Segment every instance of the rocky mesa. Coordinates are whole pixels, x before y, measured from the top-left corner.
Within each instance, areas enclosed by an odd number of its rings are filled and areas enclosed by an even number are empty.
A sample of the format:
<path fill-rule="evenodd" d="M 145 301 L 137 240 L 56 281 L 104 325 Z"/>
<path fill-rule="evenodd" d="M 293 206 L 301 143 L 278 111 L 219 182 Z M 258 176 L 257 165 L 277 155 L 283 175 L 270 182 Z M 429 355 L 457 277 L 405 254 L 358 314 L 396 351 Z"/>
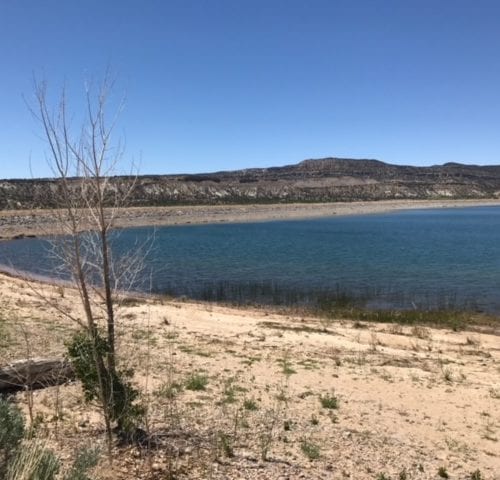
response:
<path fill-rule="evenodd" d="M 258 168 L 210 173 L 178 175 L 144 175 L 137 178 L 118 176 L 112 179 L 113 188 L 117 190 L 125 189 L 134 180 L 137 184 L 129 203 L 134 206 L 202 205 L 264 203 L 359 201 L 402 199 L 483 199 L 500 197 L 500 165 L 490 166 L 465 165 L 455 163 L 426 167 L 404 166 L 394 165 L 375 160 L 334 158 L 304 160 L 297 164 L 280 167 Z M 19 180 L 0 180 L 0 209 L 56 208 L 58 184 L 55 179 L 23 179 Z"/>

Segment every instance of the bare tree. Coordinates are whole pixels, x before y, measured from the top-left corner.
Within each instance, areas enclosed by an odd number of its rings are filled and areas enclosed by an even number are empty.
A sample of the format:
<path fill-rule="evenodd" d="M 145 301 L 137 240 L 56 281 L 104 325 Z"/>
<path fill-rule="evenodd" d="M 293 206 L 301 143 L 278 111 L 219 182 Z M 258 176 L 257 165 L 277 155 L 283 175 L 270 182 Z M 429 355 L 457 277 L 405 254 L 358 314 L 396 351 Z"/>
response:
<path fill-rule="evenodd" d="M 135 185 L 135 177 L 129 176 L 121 179 L 114 177 L 123 153 L 122 142 L 112 143 L 112 134 L 123 105 L 121 100 L 111 118 L 106 114 L 113 85 L 107 74 L 103 82 L 96 88 L 90 84 L 85 84 L 84 111 L 81 128 L 74 130 L 68 110 L 67 94 L 64 88 L 55 104 L 49 100 L 46 81 L 34 81 L 36 103 L 30 110 L 42 126 L 44 136 L 49 146 L 47 159 L 58 185 L 53 192 L 58 209 L 54 211 L 57 219 L 55 227 L 60 235 L 53 243 L 53 251 L 66 275 L 78 290 L 84 314 L 82 318 L 66 311 L 62 312 L 82 327 L 89 342 L 92 359 L 95 368 L 97 388 L 96 395 L 102 408 L 108 439 L 111 446 L 112 424 L 115 420 L 120 428 L 121 420 L 117 405 L 117 396 L 131 394 L 121 382 L 117 368 L 117 358 L 115 337 L 116 319 L 116 307 L 121 291 L 126 291 L 135 281 L 140 270 L 141 255 L 130 255 L 123 261 L 115 257 L 111 247 L 114 224 L 118 210 L 125 205 Z M 133 398 L 120 398 L 118 402 L 122 408 L 132 402 Z M 105 318 L 104 325 L 100 325 L 100 318 Z M 100 332 L 102 326 L 105 332 L 104 337 Z"/>

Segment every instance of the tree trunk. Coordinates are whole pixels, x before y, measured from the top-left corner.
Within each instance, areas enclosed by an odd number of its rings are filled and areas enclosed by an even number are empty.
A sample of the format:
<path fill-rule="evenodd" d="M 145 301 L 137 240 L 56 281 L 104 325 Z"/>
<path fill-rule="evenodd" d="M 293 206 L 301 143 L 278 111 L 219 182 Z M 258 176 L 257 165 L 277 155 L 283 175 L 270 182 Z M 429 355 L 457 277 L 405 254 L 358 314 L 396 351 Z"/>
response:
<path fill-rule="evenodd" d="M 19 391 L 39 389 L 62 384 L 74 378 L 74 372 L 72 366 L 67 360 L 59 358 L 34 358 L 27 360 L 18 360 L 0 368 L 0 393 L 11 393 Z"/>

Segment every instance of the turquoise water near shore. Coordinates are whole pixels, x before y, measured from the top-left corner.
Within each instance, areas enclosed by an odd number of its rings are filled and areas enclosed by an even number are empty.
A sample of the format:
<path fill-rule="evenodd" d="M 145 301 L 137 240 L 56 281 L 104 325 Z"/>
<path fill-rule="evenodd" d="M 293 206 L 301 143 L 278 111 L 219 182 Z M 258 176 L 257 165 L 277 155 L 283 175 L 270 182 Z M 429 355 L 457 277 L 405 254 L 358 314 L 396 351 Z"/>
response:
<path fill-rule="evenodd" d="M 135 289 L 200 299 L 266 303 L 290 303 L 315 302 L 322 296 L 341 293 L 357 299 L 367 306 L 409 308 L 463 307 L 500 313 L 500 207 L 474 207 L 470 208 L 417 210 L 372 215 L 272 222 L 124 229 L 114 233 L 113 248 L 117 256 L 123 255 L 154 232 L 153 248 L 146 257 L 142 281 L 136 282 Z M 42 239 L 25 239 L 0 243 L 0 264 L 43 275 L 55 276 L 54 262 L 48 254 L 46 241 Z"/>

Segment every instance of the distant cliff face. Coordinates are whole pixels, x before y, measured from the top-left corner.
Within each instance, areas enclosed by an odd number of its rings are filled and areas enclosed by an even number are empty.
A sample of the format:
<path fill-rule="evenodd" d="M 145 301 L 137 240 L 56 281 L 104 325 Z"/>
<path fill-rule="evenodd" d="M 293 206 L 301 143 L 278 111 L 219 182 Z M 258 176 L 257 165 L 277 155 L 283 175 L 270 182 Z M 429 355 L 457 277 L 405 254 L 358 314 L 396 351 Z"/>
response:
<path fill-rule="evenodd" d="M 129 203 L 133 206 L 147 206 L 181 204 L 224 204 L 302 202 L 327 202 L 395 199 L 484 198 L 500 198 L 500 166 L 478 166 L 449 163 L 441 166 L 419 167 L 390 165 L 380 161 L 328 158 L 316 160 L 306 160 L 294 165 L 280 167 L 251 169 L 194 175 L 142 176 L 137 179 L 137 184 Z M 10 209 L 56 207 L 57 181 L 48 179 L 28 180 L 0 180 L 0 209 Z M 124 189 L 132 180 L 128 177 L 114 177 L 111 184 L 116 190 Z"/>

